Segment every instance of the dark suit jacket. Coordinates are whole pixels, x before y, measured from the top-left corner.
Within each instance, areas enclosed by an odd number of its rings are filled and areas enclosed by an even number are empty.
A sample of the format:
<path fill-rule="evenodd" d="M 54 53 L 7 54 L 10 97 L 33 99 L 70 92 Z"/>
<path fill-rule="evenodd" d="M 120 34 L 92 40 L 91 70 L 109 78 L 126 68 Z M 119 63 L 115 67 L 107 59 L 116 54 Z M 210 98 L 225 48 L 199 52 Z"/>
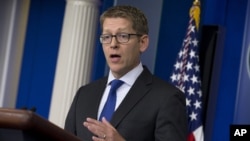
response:
<path fill-rule="evenodd" d="M 185 97 L 183 93 L 173 86 L 152 75 L 145 66 L 143 71 L 137 79 L 125 98 L 115 112 L 110 122 L 127 141 L 185 141 L 187 138 L 187 119 L 185 101 Z M 84 141 L 92 141 L 93 134 L 84 127 L 83 124 L 87 117 L 97 118 L 97 114 L 99 106 L 107 81 L 107 77 L 106 77 L 81 87 L 78 91 L 74 99 L 66 119 L 65 125 L 65 129 L 71 132 L 82 139 Z"/>

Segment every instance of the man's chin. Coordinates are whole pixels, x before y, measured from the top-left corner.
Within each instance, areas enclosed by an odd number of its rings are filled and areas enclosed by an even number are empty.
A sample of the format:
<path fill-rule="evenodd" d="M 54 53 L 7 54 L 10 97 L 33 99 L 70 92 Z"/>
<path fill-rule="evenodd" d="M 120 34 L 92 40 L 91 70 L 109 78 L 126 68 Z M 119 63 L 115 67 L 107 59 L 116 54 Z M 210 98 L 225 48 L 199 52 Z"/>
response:
<path fill-rule="evenodd" d="M 114 68 L 110 68 L 110 69 L 112 73 L 116 78 L 120 78 L 121 77 L 125 74 L 124 70 L 120 67 L 112 67 Z"/>

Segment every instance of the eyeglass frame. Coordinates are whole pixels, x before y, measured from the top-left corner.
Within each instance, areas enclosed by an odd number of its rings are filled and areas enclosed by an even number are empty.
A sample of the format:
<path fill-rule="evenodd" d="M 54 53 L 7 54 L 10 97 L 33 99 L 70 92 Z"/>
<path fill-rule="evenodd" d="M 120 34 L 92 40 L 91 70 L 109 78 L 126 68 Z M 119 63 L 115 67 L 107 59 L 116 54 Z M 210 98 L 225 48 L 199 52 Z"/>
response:
<path fill-rule="evenodd" d="M 110 34 L 104 34 L 100 35 L 100 42 L 103 44 L 110 44 L 112 41 L 113 37 L 115 37 L 117 42 L 119 43 L 126 43 L 130 40 L 130 36 L 134 35 L 135 36 L 142 36 L 142 34 L 130 33 L 119 33 L 114 35 Z M 116 38 L 120 35 L 127 35 L 128 37 L 127 41 L 123 42 L 120 42 L 119 39 L 120 38 Z M 103 42 L 103 36 L 107 36 L 111 37 L 110 40 L 110 42 L 104 43 Z"/>

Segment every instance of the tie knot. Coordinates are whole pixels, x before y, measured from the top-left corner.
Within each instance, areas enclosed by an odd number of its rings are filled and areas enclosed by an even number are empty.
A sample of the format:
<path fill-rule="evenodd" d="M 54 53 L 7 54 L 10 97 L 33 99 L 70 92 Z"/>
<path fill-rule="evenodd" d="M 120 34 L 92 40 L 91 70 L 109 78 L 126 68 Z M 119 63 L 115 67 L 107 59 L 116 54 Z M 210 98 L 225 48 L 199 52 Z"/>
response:
<path fill-rule="evenodd" d="M 110 91 L 116 91 L 118 87 L 119 88 L 124 82 L 122 80 L 114 79 L 116 80 L 111 81 L 111 87 Z"/>

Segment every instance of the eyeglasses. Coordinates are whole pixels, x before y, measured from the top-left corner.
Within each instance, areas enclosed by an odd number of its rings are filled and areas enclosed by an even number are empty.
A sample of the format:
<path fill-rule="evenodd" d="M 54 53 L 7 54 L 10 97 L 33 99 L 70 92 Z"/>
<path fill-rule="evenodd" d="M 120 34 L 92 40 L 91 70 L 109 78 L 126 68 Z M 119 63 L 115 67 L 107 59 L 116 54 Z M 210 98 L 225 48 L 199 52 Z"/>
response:
<path fill-rule="evenodd" d="M 135 35 L 136 36 L 143 36 L 140 34 L 133 34 L 123 33 L 119 33 L 115 35 L 107 34 L 102 34 L 100 37 L 100 42 L 103 44 L 110 44 L 112 41 L 113 37 L 115 37 L 117 42 L 120 43 L 127 43 L 129 41 L 130 37 L 131 36 Z"/>

